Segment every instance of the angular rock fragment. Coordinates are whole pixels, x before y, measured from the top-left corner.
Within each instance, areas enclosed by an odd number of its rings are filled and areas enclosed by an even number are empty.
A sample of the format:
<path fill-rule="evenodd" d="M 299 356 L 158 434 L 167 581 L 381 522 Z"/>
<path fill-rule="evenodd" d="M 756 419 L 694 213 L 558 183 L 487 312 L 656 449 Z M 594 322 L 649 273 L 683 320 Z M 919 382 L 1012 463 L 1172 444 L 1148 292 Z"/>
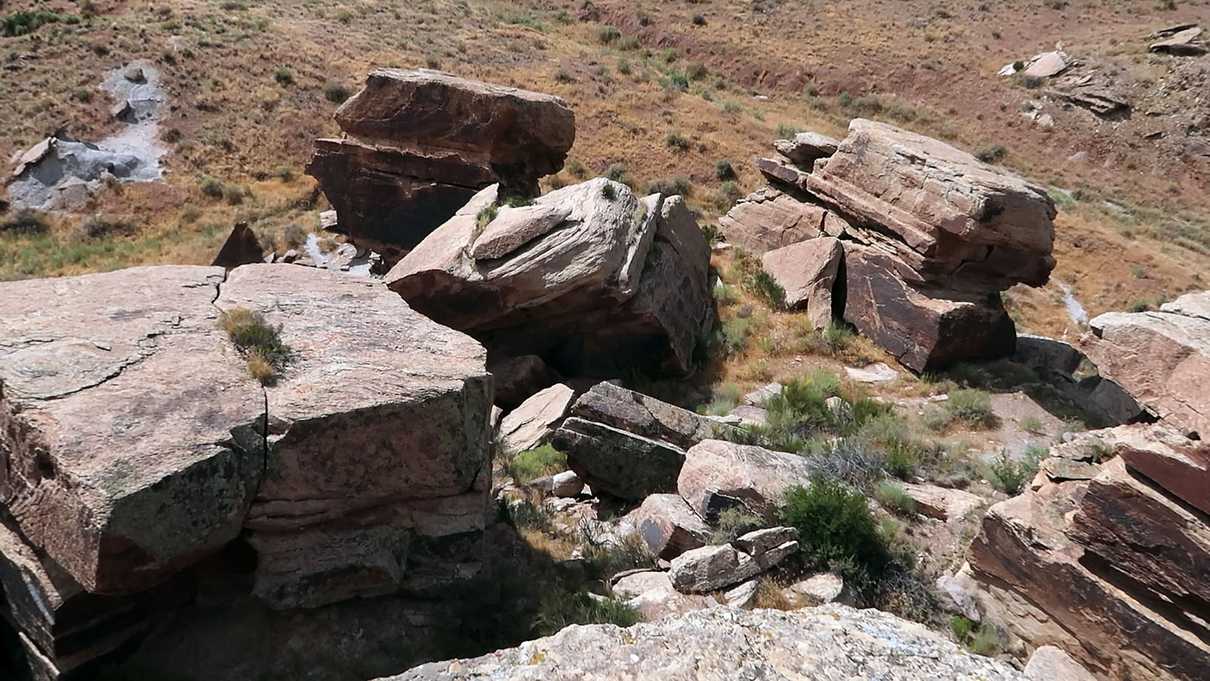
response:
<path fill-rule="evenodd" d="M 765 253 L 762 259 L 762 267 L 785 291 L 785 304 L 790 310 L 805 309 L 813 327 L 819 331 L 832 323 L 834 310 L 833 295 L 839 269 L 844 257 L 844 251 L 840 241 L 829 236 L 807 240 Z"/>
<path fill-rule="evenodd" d="M 650 495 L 675 490 L 678 475 L 685 458 L 685 451 L 674 445 L 640 436 L 606 425 L 573 417 L 565 420 L 552 439 L 553 446 L 567 454 L 569 467 L 597 493 L 603 492 L 626 500 L 639 501 Z"/>
<path fill-rule="evenodd" d="M 705 342 L 714 320 L 713 301 L 708 288 L 709 250 L 699 228 L 680 197 L 650 196 L 639 200 L 623 185 L 600 178 L 535 198 L 531 208 L 566 216 L 559 227 L 538 236 L 504 257 L 487 260 L 474 259 L 469 252 L 485 225 L 479 225 L 479 214 L 491 211 L 497 198 L 494 187 L 484 190 L 396 265 L 387 276 L 387 284 L 414 307 L 435 320 L 474 335 L 496 353 L 507 355 L 537 354 L 564 375 L 615 375 L 640 368 L 656 373 L 687 373 L 693 367 L 695 352 Z"/>
<path fill-rule="evenodd" d="M 531 449 L 545 443 L 550 437 L 570 406 L 574 397 L 574 391 L 565 385 L 556 384 L 533 395 L 514 410 L 505 415 L 500 425 L 500 435 L 506 453 L 515 453 Z"/>
<path fill-rule="evenodd" d="M 915 502 L 916 510 L 922 515 L 946 522 L 961 520 L 984 504 L 984 500 L 977 495 L 961 490 L 944 488 L 933 485 L 905 483 L 899 483 L 905 494 Z"/>
<path fill-rule="evenodd" d="M 709 521 L 715 520 L 724 509 L 740 507 L 758 516 L 771 517 L 790 487 L 808 484 L 814 467 L 809 458 L 748 445 L 741 445 L 718 440 L 706 440 L 690 449 L 676 484 L 677 490 L 699 516 Z"/>
<path fill-rule="evenodd" d="M 608 382 L 599 382 L 578 398 L 570 410 L 570 415 L 615 427 L 634 434 L 670 443 L 679 447 L 686 449 L 704 440 L 714 438 L 730 429 L 724 425 L 690 411 Z"/>
<path fill-rule="evenodd" d="M 261 263 L 265 261 L 266 253 L 257 236 L 246 222 L 239 222 L 233 227 L 232 231 L 216 255 L 211 265 L 229 269 L 248 264 Z"/>
<path fill-rule="evenodd" d="M 652 621 L 666 617 L 717 606 L 717 601 L 707 595 L 682 594 L 673 587 L 667 571 L 641 570 L 621 574 L 613 580 L 612 589 L 615 596 L 626 600 L 627 604 L 639 611 L 645 621 Z"/>
<path fill-rule="evenodd" d="M 669 574 L 674 588 L 684 593 L 701 593 L 718 590 L 748 580 L 775 566 L 798 549 L 797 532 L 791 528 L 771 528 L 746 534 L 730 544 L 704 547 L 688 551 L 673 559 Z"/>
<path fill-rule="evenodd" d="M 668 561 L 685 552 L 705 545 L 710 535 L 710 529 L 701 518 L 696 515 L 683 498 L 676 494 L 652 494 L 645 499 L 638 509 L 630 514 L 633 525 L 655 556 Z"/>
<path fill-rule="evenodd" d="M 574 115 L 564 102 L 557 97 L 460 78 L 432 70 L 376 69 L 369 74 L 365 87 L 341 106 L 335 117 L 347 139 L 318 139 L 307 172 L 316 178 L 338 214 L 339 229 L 362 247 L 380 252 L 390 266 L 451 216 L 481 188 L 499 182 L 506 196 L 535 196 L 539 177 L 557 171 L 575 139 Z"/>
<path fill-rule="evenodd" d="M 804 202 L 778 189 L 767 186 L 741 200 L 724 216 L 719 219 L 720 228 L 729 242 L 740 246 L 753 254 L 760 254 L 820 236 L 840 236 L 848 226 L 846 220 L 824 207 Z"/>
<path fill-rule="evenodd" d="M 541 390 L 559 382 L 560 378 L 541 358 L 535 355 L 522 355 L 517 357 L 505 356 L 488 356 L 488 370 L 493 375 L 495 386 L 495 403 L 505 409 L 514 409 L 527 399 Z"/>
<path fill-rule="evenodd" d="M 840 141 L 825 135 L 813 132 L 802 132 L 797 134 L 791 139 L 783 139 L 775 140 L 774 147 L 780 154 L 796 165 L 806 170 L 811 170 L 815 161 L 827 158 L 836 152 Z"/>

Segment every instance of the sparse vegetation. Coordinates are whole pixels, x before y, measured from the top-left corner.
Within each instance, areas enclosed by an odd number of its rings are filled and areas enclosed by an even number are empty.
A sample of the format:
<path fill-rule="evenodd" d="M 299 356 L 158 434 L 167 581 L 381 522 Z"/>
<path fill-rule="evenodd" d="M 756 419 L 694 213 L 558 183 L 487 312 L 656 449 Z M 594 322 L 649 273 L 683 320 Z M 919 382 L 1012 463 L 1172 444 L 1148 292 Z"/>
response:
<path fill-rule="evenodd" d="M 267 322 L 261 313 L 247 308 L 237 307 L 220 313 L 219 324 L 231 341 L 246 359 L 248 372 L 261 383 L 267 385 L 272 384 L 291 358 L 292 350 L 280 339 L 281 326 L 274 326 Z"/>
<path fill-rule="evenodd" d="M 22 210 L 0 221 L 0 234 L 40 234 L 48 231 L 49 226 L 45 219 L 37 212 L 30 210 Z"/>
<path fill-rule="evenodd" d="M 916 503 L 904 490 L 899 484 L 884 479 L 875 488 L 874 497 L 882 507 L 894 514 L 904 516 L 913 516 L 916 512 Z"/>
<path fill-rule="evenodd" d="M 563 471 L 567 469 L 567 459 L 565 454 L 548 444 L 516 454 L 506 465 L 509 475 L 519 484 L 525 484 L 537 478 Z"/>
<path fill-rule="evenodd" d="M 1040 462 L 1046 453 L 1046 449 L 1027 448 L 1019 459 L 1012 458 L 1007 451 L 1001 451 L 998 456 L 988 464 L 986 473 L 988 480 L 994 488 L 1010 496 L 1016 495 L 1022 492 L 1026 484 L 1036 475 Z"/>
<path fill-rule="evenodd" d="M 612 624 L 622 627 L 629 627 L 642 620 L 636 610 L 620 600 L 604 597 L 598 597 L 583 591 L 572 593 L 556 591 L 542 598 L 535 621 L 535 635 L 540 636 L 552 635 L 571 625 L 602 624 Z"/>
<path fill-rule="evenodd" d="M 801 555 L 807 569 L 835 571 L 854 583 L 866 583 L 882 575 L 891 560 L 888 548 L 871 515 L 864 495 L 840 482 L 821 478 L 813 481 L 806 487 L 793 487 L 787 492 L 779 521 L 798 530 Z"/>
<path fill-rule="evenodd" d="M 328 83 L 324 88 L 323 92 L 326 100 L 335 104 L 343 104 L 351 95 L 349 89 L 344 85 L 337 83 Z"/>
<path fill-rule="evenodd" d="M 766 521 L 741 507 L 732 507 L 720 512 L 714 525 L 709 544 L 721 544 L 728 543 L 749 532 L 760 529 L 769 525 Z"/>

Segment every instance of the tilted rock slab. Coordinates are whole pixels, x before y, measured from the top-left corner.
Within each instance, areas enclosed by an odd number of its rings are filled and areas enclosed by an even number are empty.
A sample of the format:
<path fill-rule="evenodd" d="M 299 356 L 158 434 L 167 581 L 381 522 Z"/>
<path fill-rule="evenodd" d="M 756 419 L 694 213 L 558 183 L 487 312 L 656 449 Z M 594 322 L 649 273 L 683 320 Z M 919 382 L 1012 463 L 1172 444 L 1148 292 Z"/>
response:
<path fill-rule="evenodd" d="M 702 593 L 714 591 L 743 582 L 767 571 L 798 550 L 797 531 L 787 527 L 776 527 L 749 532 L 729 544 L 706 546 L 685 552 L 673 559 L 669 573 L 673 586 L 679 591 L 686 593 Z"/>
<path fill-rule="evenodd" d="M 541 679 L 547 681 L 698 681 L 702 679 L 895 679 L 899 681 L 1018 681 L 1024 678 L 1002 662 L 968 653 L 944 637 L 922 626 L 876 610 L 855 610 L 838 604 L 791 612 L 768 610 L 743 611 L 718 606 L 623 629 L 612 625 L 571 626 L 557 634 L 477 658 L 430 663 L 384 681 L 516 681 Z"/>
<path fill-rule="evenodd" d="M 809 458 L 793 454 L 772 451 L 757 446 L 741 445 L 719 440 L 705 440 L 689 450 L 677 481 L 677 490 L 699 516 L 712 522 L 726 509 L 740 507 L 755 515 L 770 518 L 781 504 L 786 491 L 797 485 L 807 485 L 815 469 Z"/>
<path fill-rule="evenodd" d="M 552 192 L 534 200 L 527 213 L 542 225 L 532 228 L 522 221 L 508 224 L 521 234 L 515 239 L 495 229 L 504 207 L 489 221 L 498 197 L 494 186 L 482 191 L 396 265 L 386 276 L 387 284 L 416 309 L 439 322 L 471 334 L 497 352 L 508 355 L 537 354 L 565 375 L 618 375 L 639 366 L 653 372 L 688 373 L 694 365 L 695 351 L 705 343 L 715 317 L 708 281 L 709 249 L 701 232 L 680 196 L 636 198 L 626 186 L 600 178 Z M 491 235 L 491 259 L 473 257 L 481 239 Z M 550 215 L 566 216 L 557 225 L 548 224 Z M 507 253 L 499 250 L 504 243 L 517 245 Z"/>
<path fill-rule="evenodd" d="M 1210 438 L 1210 392 L 1206 388 L 1210 381 L 1210 290 L 1184 295 L 1154 311 L 1135 313 L 1114 312 L 1103 314 L 1090 321 L 1093 336 L 1085 339 L 1084 349 L 1101 374 L 1116 383 L 1154 414 L 1188 432 Z"/>
<path fill-rule="evenodd" d="M 719 221 L 719 226 L 727 241 L 737 245 L 752 253 L 760 254 L 820 236 L 841 236 L 849 226 L 845 220 L 834 212 L 824 207 L 804 201 L 788 193 L 772 187 L 764 187 L 738 201 Z"/>
<path fill-rule="evenodd" d="M 644 499 L 640 506 L 628 515 L 634 527 L 647 544 L 653 555 L 669 561 L 685 551 L 701 547 L 708 541 L 711 531 L 704 521 L 694 513 L 685 500 L 677 494 L 653 494 Z"/>
<path fill-rule="evenodd" d="M 844 250 L 841 241 L 830 237 L 821 237 L 807 240 L 765 253 L 762 259 L 762 267 L 784 291 L 786 308 L 793 310 L 805 310 L 813 328 L 820 330 L 831 324 L 834 316 L 833 294 L 840 266 L 844 259 Z"/>
<path fill-rule="evenodd" d="M 562 384 L 556 384 L 536 393 L 511 412 L 505 415 L 500 425 L 500 435 L 506 452 L 515 454 L 544 444 L 550 437 L 554 429 L 563 418 L 572 403 L 574 392 L 570 387 Z"/>
<path fill-rule="evenodd" d="M 364 88 L 338 108 L 334 118 L 349 138 L 318 140 L 306 172 L 316 177 L 339 216 L 339 228 L 361 246 L 379 251 L 391 264 L 422 240 L 483 187 L 499 181 L 508 195 L 535 196 L 539 177 L 558 171 L 575 137 L 574 115 L 562 98 L 463 78 L 427 69 L 408 71 L 382 68 L 370 72 Z"/>
<path fill-rule="evenodd" d="M 1028 492 L 993 506 L 983 520 L 982 531 L 971 547 L 970 562 L 973 573 L 989 593 L 982 603 L 1015 634 L 1034 646 L 1053 645 L 1063 649 L 1093 673 L 1103 678 L 1139 678 L 1188 681 L 1203 678 L 1210 653 L 1206 615 L 1207 566 L 1210 562 L 1210 529 L 1205 515 L 1167 494 L 1162 487 L 1130 467 L 1130 451 L 1150 439 L 1169 444 L 1180 435 L 1162 425 L 1124 427 L 1104 432 L 1104 442 L 1121 454 L 1098 467 L 1091 476 L 1051 475 L 1045 465 Z M 1184 448 L 1206 454 L 1203 444 L 1187 440 Z M 1204 476 L 1204 469 L 1189 469 L 1189 477 Z M 1077 446 L 1090 447 L 1090 440 Z"/>
<path fill-rule="evenodd" d="M 5 283 L 0 289 L 0 499 L 13 523 L 0 554 L 0 577 L 9 585 L 8 613 L 47 664 L 62 672 L 110 649 L 143 623 L 138 614 L 149 599 L 157 609 L 174 606 L 153 593 L 193 564 L 216 554 L 243 532 L 257 554 L 251 592 L 273 608 L 313 607 L 363 595 L 427 590 L 474 573 L 488 499 L 490 381 L 483 346 L 416 313 L 381 285 L 311 268 L 252 264 L 231 271 L 208 267 L 153 267 L 66 278 Z M 294 352 L 277 382 L 264 388 L 247 374 L 244 361 L 217 325 L 220 310 L 237 307 L 260 310 Z M 37 608 L 24 607 L 8 575 L 19 574 Z M 441 564 L 429 553 L 435 546 L 455 547 L 446 554 L 466 567 Z"/>

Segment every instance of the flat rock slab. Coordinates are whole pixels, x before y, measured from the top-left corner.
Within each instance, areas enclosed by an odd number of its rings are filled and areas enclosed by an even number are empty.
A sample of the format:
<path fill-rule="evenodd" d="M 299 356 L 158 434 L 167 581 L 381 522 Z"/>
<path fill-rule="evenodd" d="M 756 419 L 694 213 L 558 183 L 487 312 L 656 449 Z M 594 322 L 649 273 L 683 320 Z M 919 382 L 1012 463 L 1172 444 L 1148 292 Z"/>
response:
<path fill-rule="evenodd" d="M 742 199 L 719 220 L 720 227 L 729 242 L 742 247 L 750 253 L 760 254 L 820 236 L 838 236 L 846 231 L 848 223 L 835 213 L 821 206 L 804 202 L 775 188 L 765 187 Z"/>
<path fill-rule="evenodd" d="M 515 453 L 536 447 L 546 442 L 571 405 L 574 397 L 574 390 L 563 384 L 556 384 L 540 391 L 532 396 L 515 409 L 504 416 L 500 426 L 500 435 L 506 452 Z"/>
<path fill-rule="evenodd" d="M 429 663 L 392 677 L 388 681 L 464 681 L 484 679 L 495 681 L 602 681 L 620 679 L 639 681 L 695 681 L 706 679 L 766 678 L 771 679 L 895 679 L 899 681 L 1021 681 L 1022 675 L 1002 662 L 963 651 L 958 645 L 922 626 L 876 610 L 856 610 L 836 604 L 792 612 L 712 608 L 625 628 L 608 625 L 572 626 L 555 635 L 472 659 Z"/>

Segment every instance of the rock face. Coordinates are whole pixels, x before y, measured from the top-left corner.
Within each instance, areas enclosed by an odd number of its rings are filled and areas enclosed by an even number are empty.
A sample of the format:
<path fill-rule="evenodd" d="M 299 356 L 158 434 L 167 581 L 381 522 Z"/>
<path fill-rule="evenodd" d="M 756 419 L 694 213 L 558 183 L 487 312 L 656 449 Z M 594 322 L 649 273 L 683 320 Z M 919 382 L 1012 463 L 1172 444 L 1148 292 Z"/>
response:
<path fill-rule="evenodd" d="M 1086 339 L 1084 348 L 1102 375 L 1112 380 L 1123 388 L 1136 400 L 1154 414 L 1190 433 L 1210 436 L 1210 394 L 1204 389 L 1210 379 L 1210 290 L 1184 295 L 1153 312 L 1129 313 L 1106 313 L 1091 320 L 1092 337 Z"/>
<path fill-rule="evenodd" d="M 571 404 L 574 397 L 574 391 L 566 385 L 556 384 L 535 394 L 510 413 L 504 416 L 500 426 L 500 433 L 506 453 L 516 453 L 539 446 L 547 441 Z"/>
<path fill-rule="evenodd" d="M 702 547 L 709 538 L 710 529 L 701 518 L 696 515 L 682 497 L 676 494 L 653 494 L 644 499 L 641 505 L 631 514 L 633 525 L 649 547 L 653 555 L 665 560 L 670 560 L 689 550 Z"/>
<path fill-rule="evenodd" d="M 506 355 L 537 354 L 563 375 L 611 376 L 638 368 L 652 372 L 687 373 L 694 365 L 695 352 L 704 344 L 715 318 L 708 282 L 709 249 L 698 226 L 680 197 L 656 195 L 638 199 L 623 185 L 601 178 L 558 190 L 534 200 L 526 215 L 543 224 L 532 228 L 510 217 L 510 229 L 520 232 L 516 238 L 495 233 L 490 260 L 472 257 L 482 236 L 493 233 L 500 217 L 495 186 L 483 190 L 404 258 L 387 275 L 387 284 L 418 310 L 436 320 L 473 335 L 494 351 Z M 551 216 L 564 216 L 557 225 L 548 224 Z M 518 244 L 507 254 L 499 244 Z"/>
<path fill-rule="evenodd" d="M 833 293 L 839 269 L 844 257 L 844 251 L 840 241 L 830 236 L 807 240 L 766 253 L 762 258 L 762 268 L 784 289 L 787 309 L 805 309 L 814 329 L 820 330 L 832 323 L 834 315 Z"/>
<path fill-rule="evenodd" d="M 876 610 L 855 610 L 838 604 L 792 612 L 768 610 L 743 611 L 715 607 L 624 629 L 609 625 L 572 626 L 551 637 L 528 642 L 520 646 L 473 659 L 432 663 L 418 667 L 388 681 L 459 681 L 464 680 L 517 681 L 540 678 L 549 681 L 604 681 L 608 679 L 691 681 L 702 679 L 766 678 L 771 679 L 895 679 L 899 681 L 1017 681 L 1024 677 L 1003 663 L 962 651 L 957 645 L 919 625 Z"/>
<path fill-rule="evenodd" d="M 538 177 L 558 171 L 575 138 L 574 114 L 559 97 L 459 78 L 432 70 L 376 69 L 369 74 L 365 87 L 339 108 L 334 118 L 348 138 L 318 140 L 308 168 L 338 213 L 338 228 L 363 247 L 380 251 L 391 265 L 484 187 L 499 182 L 506 196 L 535 196 Z"/>
<path fill-rule="evenodd" d="M 805 168 L 811 168 L 816 160 L 825 159 L 833 155 L 838 149 L 839 141 L 825 135 L 813 132 L 802 132 L 796 134 L 794 138 L 774 141 L 774 146 L 777 151 L 795 165 Z"/>
<path fill-rule="evenodd" d="M 677 481 L 677 490 L 699 516 L 712 522 L 726 508 L 741 507 L 758 516 L 770 517 L 780 504 L 785 493 L 791 486 L 808 484 L 814 469 L 809 458 L 791 454 L 771 451 L 756 446 L 740 445 L 719 440 L 706 440 L 690 449 L 686 455 L 686 462 Z"/>
<path fill-rule="evenodd" d="M 855 118 L 845 139 L 835 146 L 776 144 L 786 160 L 762 159 L 756 164 L 771 184 L 738 203 L 719 223 L 729 240 L 760 253 L 826 237 L 837 237 L 844 245 L 843 278 L 831 291 L 845 319 L 914 371 L 931 371 L 956 362 L 1011 354 L 1014 346 L 1015 329 L 1000 301 L 1000 292 L 1019 282 L 1036 287 L 1045 284 L 1054 265 L 1052 254 L 1055 206 L 1042 188 L 941 142 L 881 123 Z"/>
<path fill-rule="evenodd" d="M 1101 430 L 1056 448 L 1027 493 L 992 506 L 984 520 L 981 533 L 972 546 L 970 562 L 974 574 L 991 596 L 982 600 L 996 618 L 1033 646 L 1057 645 L 1098 677 L 1194 680 L 1204 677 L 1210 646 L 1205 620 L 1210 559 L 1210 529 L 1205 514 L 1138 468 L 1183 473 L 1182 495 L 1196 488 L 1204 506 L 1209 452 L 1204 444 L 1183 438 L 1179 433 L 1161 424 Z M 1101 465 L 1095 462 L 1106 451 L 1117 455 Z"/>
<path fill-rule="evenodd" d="M 196 599 L 196 590 L 173 585 L 219 574 L 229 551 L 248 551 L 256 566 L 239 577 L 247 586 L 214 598 L 242 602 L 228 612 L 232 632 L 241 629 L 240 617 L 265 618 L 274 610 L 287 611 L 298 626 L 314 626 L 309 614 L 329 618 L 354 596 L 435 595 L 476 575 L 488 499 L 490 378 L 481 345 L 416 313 L 383 286 L 311 268 L 251 264 L 229 272 L 213 267 L 158 267 L 0 285 L 0 498 L 8 528 L 0 553 L 0 572 L 6 582 L 8 618 L 30 642 L 31 655 L 57 674 L 78 667 L 121 644 L 138 656 L 162 648 L 131 643 L 154 621 L 179 616 L 179 628 L 156 627 L 160 634 L 200 652 L 225 645 L 197 636 Z M 290 360 L 275 383 L 264 388 L 247 374 L 245 363 L 216 323 L 220 311 L 238 307 L 260 311 L 291 348 Z M 260 660 L 268 669 L 281 668 L 322 650 L 281 650 Z M 215 666 L 207 678 L 245 678 Z"/>

